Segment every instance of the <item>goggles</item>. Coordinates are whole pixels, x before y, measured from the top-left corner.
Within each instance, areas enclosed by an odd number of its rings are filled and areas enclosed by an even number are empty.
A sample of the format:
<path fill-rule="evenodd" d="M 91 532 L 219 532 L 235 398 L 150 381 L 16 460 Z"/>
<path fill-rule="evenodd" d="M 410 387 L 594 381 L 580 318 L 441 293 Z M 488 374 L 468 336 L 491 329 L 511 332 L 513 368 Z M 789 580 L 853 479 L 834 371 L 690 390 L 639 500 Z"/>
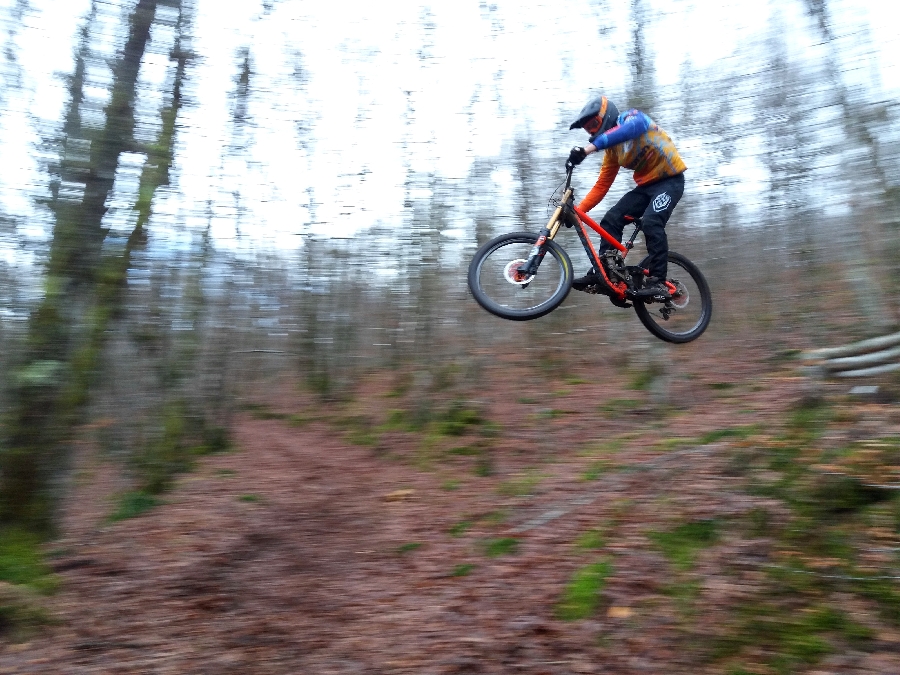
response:
<path fill-rule="evenodd" d="M 598 132 L 602 125 L 602 121 L 599 116 L 595 116 L 584 122 L 583 128 L 588 134 L 592 135 Z"/>

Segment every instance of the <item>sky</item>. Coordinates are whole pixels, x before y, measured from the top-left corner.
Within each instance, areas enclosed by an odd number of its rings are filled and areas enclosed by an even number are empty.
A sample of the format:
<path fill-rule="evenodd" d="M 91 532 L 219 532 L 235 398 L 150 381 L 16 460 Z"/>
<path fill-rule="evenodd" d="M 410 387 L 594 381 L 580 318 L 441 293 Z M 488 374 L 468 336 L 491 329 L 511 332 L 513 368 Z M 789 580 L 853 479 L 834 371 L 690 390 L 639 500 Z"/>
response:
<path fill-rule="evenodd" d="M 403 225 L 407 197 L 428 197 L 430 175 L 460 186 L 477 160 L 498 159 L 492 175 L 498 209 L 512 212 L 515 186 L 508 160 L 526 144 L 536 161 L 561 164 L 569 148 L 585 139 L 567 127 L 571 117 L 597 90 L 621 95 L 629 78 L 624 58 L 630 39 L 627 4 L 581 0 L 529 0 L 482 2 L 471 0 L 377 3 L 347 0 L 339 5 L 293 0 L 272 1 L 270 10 L 250 0 L 196 0 L 191 47 L 197 55 L 188 72 L 188 104 L 181 113 L 172 186 L 157 195 L 153 228 L 176 240 L 208 226 L 221 247 L 294 249 L 308 236 L 349 237 L 376 225 Z M 48 195 L 46 164 L 59 153 L 59 122 L 68 100 L 64 78 L 72 72 L 79 30 L 90 8 L 89 0 L 30 0 L 23 17 L 16 17 L 16 0 L 0 0 L 3 51 L 0 129 L 0 215 L 15 223 L 17 237 L 39 239 L 48 235 L 49 213 L 38 201 Z M 791 31 L 789 47 L 795 59 L 822 59 L 822 47 L 799 2 L 735 0 L 649 0 L 652 19 L 647 26 L 658 87 L 674 101 L 683 65 L 739 71 L 749 50 L 761 42 L 774 24 Z M 830 0 L 847 82 L 896 101 L 900 92 L 900 4 L 855 0 Z M 113 58 L 122 41 L 122 21 L 134 0 L 103 2 L 94 29 L 85 114 L 101 123 L 110 74 L 105 60 Z M 175 35 L 171 16 L 167 24 L 157 24 L 142 69 L 138 135 L 151 141 L 173 67 L 167 56 Z M 124 157 L 105 224 L 115 232 L 129 230 L 142 154 Z M 750 154 L 718 170 L 735 176 L 731 183 L 751 195 L 765 189 L 765 177 Z M 237 128 L 232 119 L 243 48 L 249 50 L 252 72 L 246 125 Z M 683 139 L 682 153 L 690 168 L 718 161 L 701 139 Z M 461 207 L 447 231 L 464 235 L 471 226 L 472 214 Z M 27 254 L 7 241 L 0 249 L 6 259 Z M 678 141 L 677 119 L 658 120 Z M 579 176 L 583 190 L 593 182 L 592 170 Z"/>

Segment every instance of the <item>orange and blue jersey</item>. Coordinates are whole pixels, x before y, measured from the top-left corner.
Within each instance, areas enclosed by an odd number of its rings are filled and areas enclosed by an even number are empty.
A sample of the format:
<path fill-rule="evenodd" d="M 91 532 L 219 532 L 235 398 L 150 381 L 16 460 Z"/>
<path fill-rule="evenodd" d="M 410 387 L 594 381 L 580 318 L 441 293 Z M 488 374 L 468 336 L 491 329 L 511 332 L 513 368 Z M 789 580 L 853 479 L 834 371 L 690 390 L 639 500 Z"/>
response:
<path fill-rule="evenodd" d="M 605 150 L 603 161 L 597 182 L 579 205 L 582 210 L 588 211 L 598 204 L 606 195 L 621 167 L 634 171 L 633 178 L 638 185 L 643 185 L 683 173 L 686 167 L 669 136 L 644 113 L 636 109 L 631 109 L 618 117 L 616 126 L 591 138 L 590 142 L 599 150 Z"/>

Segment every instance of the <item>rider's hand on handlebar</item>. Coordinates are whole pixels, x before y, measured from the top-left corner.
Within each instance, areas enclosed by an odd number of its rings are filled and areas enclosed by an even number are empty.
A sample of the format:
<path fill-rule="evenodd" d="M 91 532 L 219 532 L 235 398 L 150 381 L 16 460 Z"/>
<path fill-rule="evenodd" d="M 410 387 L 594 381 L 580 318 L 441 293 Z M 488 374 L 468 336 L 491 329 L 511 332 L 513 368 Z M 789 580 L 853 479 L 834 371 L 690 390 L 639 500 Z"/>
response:
<path fill-rule="evenodd" d="M 570 163 L 574 166 L 576 166 L 583 162 L 587 155 L 587 153 L 584 148 L 576 146 L 571 149 L 568 159 L 568 163 Z"/>

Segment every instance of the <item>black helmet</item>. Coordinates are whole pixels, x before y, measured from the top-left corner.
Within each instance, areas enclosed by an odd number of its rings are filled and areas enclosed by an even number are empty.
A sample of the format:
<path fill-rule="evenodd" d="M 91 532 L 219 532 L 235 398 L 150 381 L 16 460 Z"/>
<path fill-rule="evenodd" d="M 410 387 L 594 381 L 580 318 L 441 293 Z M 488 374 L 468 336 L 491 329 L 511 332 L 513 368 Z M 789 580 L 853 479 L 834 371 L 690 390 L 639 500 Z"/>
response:
<path fill-rule="evenodd" d="M 601 122 L 600 130 L 594 133 L 602 133 L 609 130 L 616 125 L 619 114 L 618 110 L 614 103 L 604 96 L 600 96 L 590 100 L 581 111 L 576 121 L 571 124 L 570 130 L 583 127 L 585 123 L 594 117 L 600 118 Z"/>

